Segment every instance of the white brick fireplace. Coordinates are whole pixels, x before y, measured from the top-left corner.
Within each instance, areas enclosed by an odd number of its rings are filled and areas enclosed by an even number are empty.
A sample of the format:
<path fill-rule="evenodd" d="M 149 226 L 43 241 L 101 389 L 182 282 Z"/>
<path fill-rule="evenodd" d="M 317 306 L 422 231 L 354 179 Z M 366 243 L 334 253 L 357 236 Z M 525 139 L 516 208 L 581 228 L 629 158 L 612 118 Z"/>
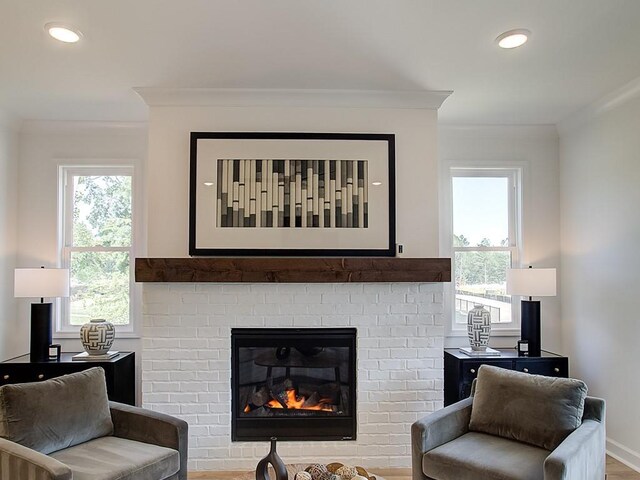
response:
<path fill-rule="evenodd" d="M 410 463 L 410 425 L 415 419 L 442 406 L 443 370 L 443 314 L 442 283 L 291 284 L 145 283 L 144 288 L 144 316 L 142 366 L 143 406 L 181 416 L 190 423 L 190 469 L 195 470 L 251 470 L 268 449 L 267 443 L 231 443 L 230 438 L 230 339 L 232 327 L 356 327 L 358 331 L 358 441 L 330 442 L 285 442 L 278 449 L 285 462 L 343 460 L 371 467 L 408 467 Z M 428 258 L 439 257 L 437 131 L 437 110 L 448 92 L 332 92 L 312 91 L 272 92 L 266 91 L 145 89 L 138 91 L 149 105 L 149 152 L 144 171 L 145 184 L 146 248 L 139 256 L 161 258 L 187 257 L 188 251 L 189 132 L 334 132 L 393 133 L 396 140 L 396 235 L 406 258 Z"/>
<path fill-rule="evenodd" d="M 334 442 L 282 442 L 277 450 L 286 462 L 339 461 L 375 467 L 410 467 L 410 426 L 416 419 L 442 406 L 443 370 L 443 324 L 442 283 L 299 284 L 144 284 L 144 334 L 142 358 L 143 407 L 176 415 L 188 421 L 190 426 L 190 470 L 250 470 L 268 450 L 267 442 L 231 442 L 230 336 L 232 327 L 356 327 L 358 331 L 358 373 L 357 382 L 358 436 L 356 441 Z"/>

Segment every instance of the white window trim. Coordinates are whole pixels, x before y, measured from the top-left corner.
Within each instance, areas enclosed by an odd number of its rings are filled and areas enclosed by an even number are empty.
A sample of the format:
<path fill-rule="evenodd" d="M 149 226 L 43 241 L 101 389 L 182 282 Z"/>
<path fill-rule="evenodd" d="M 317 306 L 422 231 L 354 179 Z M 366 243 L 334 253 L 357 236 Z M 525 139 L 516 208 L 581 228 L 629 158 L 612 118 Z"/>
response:
<path fill-rule="evenodd" d="M 70 263 L 70 250 L 65 244 L 70 232 L 64 230 L 72 227 L 71 223 L 66 222 L 72 204 L 71 189 L 67 181 L 70 176 L 103 175 L 127 175 L 132 177 L 132 220 L 132 242 L 130 247 L 74 247 L 73 251 L 128 251 L 130 256 L 130 325 L 116 327 L 116 338 L 140 338 L 142 294 L 140 286 L 135 282 L 135 259 L 138 254 L 138 244 L 140 237 L 139 217 L 140 191 L 140 182 L 136 174 L 136 168 L 133 160 L 129 162 L 121 160 L 99 160 L 93 164 L 71 165 L 59 164 L 58 171 L 59 196 L 58 201 L 58 227 L 59 263 L 62 268 L 69 268 Z M 56 306 L 57 312 L 53 335 L 57 338 L 78 338 L 80 326 L 69 324 L 68 299 L 59 299 Z"/>
<path fill-rule="evenodd" d="M 441 255 L 451 258 L 452 266 L 452 278 L 454 277 L 455 261 L 455 250 L 465 250 L 464 248 L 454 249 L 453 242 L 453 176 L 473 176 L 480 177 L 503 176 L 509 178 L 511 183 L 509 209 L 509 237 L 511 242 L 512 260 L 512 266 L 517 268 L 522 257 L 523 247 L 522 227 L 524 214 L 523 207 L 523 201 L 524 179 L 526 171 L 526 164 L 519 162 L 479 162 L 461 161 L 442 164 L 441 177 L 442 206 L 441 215 Z M 444 284 L 445 337 L 467 337 L 466 326 L 455 324 L 455 281 Z M 512 321 L 507 324 L 492 324 L 491 337 L 511 337 L 520 335 L 520 317 L 519 298 L 512 297 Z M 474 247 L 469 250 L 504 251 L 504 247 Z"/>

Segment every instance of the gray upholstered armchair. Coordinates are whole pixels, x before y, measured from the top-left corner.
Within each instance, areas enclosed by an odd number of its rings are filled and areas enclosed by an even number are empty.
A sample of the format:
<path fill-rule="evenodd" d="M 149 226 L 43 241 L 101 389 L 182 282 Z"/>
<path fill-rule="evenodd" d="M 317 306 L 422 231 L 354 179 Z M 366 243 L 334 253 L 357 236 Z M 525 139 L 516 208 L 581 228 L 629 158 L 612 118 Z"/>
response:
<path fill-rule="evenodd" d="M 412 480 L 601 480 L 605 478 L 605 400 L 586 396 L 586 387 L 582 382 L 571 379 L 559 379 L 519 373 L 493 367 L 482 366 L 470 397 L 447 407 L 420 420 L 412 425 Z"/>
<path fill-rule="evenodd" d="M 0 478 L 15 480 L 187 480 L 187 423 L 174 417 L 130 406 L 108 401 L 104 373 L 100 367 L 38 383 L 0 386 Z"/>

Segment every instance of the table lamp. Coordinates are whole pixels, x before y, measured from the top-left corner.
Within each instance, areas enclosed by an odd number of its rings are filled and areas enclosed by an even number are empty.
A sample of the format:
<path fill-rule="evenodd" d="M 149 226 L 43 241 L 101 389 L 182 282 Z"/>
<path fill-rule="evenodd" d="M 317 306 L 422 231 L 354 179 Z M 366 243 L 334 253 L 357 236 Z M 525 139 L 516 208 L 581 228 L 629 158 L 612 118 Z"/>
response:
<path fill-rule="evenodd" d="M 15 269 L 14 296 L 18 298 L 23 297 L 40 297 L 40 303 L 31 303 L 30 362 L 37 362 L 47 361 L 49 357 L 49 346 L 52 342 L 52 303 L 45 303 L 43 298 L 64 297 L 69 297 L 69 269 L 47 269 L 43 268 L 36 268 Z"/>
<path fill-rule="evenodd" d="M 530 267 L 525 269 L 508 269 L 506 279 L 506 294 L 511 295 L 528 296 L 529 300 L 523 299 L 521 303 L 521 339 L 528 341 L 529 356 L 540 356 L 541 350 L 540 305 L 540 301 L 533 301 L 531 297 L 556 296 L 556 268 L 550 268 L 534 269 Z"/>

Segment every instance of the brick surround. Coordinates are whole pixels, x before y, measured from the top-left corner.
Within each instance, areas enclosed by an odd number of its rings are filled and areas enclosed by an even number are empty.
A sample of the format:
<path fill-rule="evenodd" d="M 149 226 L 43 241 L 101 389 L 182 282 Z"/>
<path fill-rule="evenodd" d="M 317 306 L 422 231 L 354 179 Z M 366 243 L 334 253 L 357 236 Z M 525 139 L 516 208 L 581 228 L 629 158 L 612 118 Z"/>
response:
<path fill-rule="evenodd" d="M 363 284 L 144 284 L 144 322 L 142 364 L 143 407 L 185 418 L 190 424 L 190 469 L 199 471 L 251 469 L 268 450 L 268 443 L 230 442 L 230 331 L 232 327 L 336 327 L 351 326 L 358 328 L 358 440 L 351 442 L 282 442 L 277 450 L 287 463 L 302 463 L 312 461 L 339 461 L 381 468 L 410 467 L 410 424 L 418 418 L 442 406 L 443 368 L 443 309 L 441 284 L 391 283 Z"/>

